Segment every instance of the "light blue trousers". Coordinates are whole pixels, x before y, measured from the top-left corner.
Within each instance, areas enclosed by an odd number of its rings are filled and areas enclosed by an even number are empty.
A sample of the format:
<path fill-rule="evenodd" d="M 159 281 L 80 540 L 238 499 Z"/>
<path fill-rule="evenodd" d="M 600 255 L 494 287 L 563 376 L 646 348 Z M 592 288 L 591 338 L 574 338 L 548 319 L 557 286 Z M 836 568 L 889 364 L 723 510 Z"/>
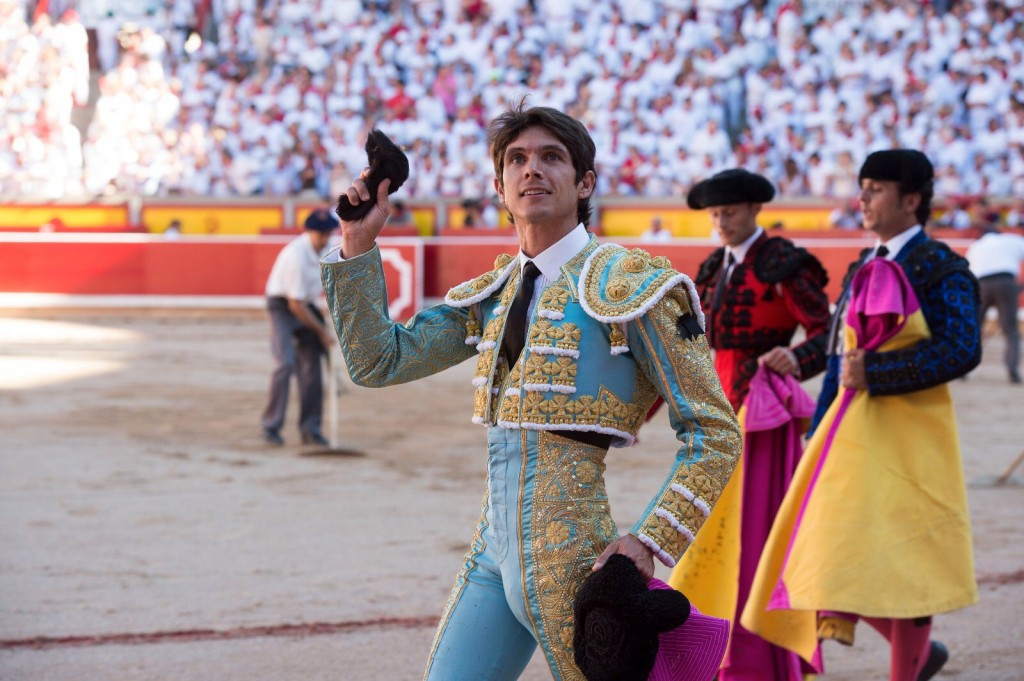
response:
<path fill-rule="evenodd" d="M 428 681 L 510 681 L 519 678 L 539 643 L 556 681 L 583 679 L 572 660 L 572 597 L 603 548 L 618 535 L 608 509 L 603 480 L 605 450 L 545 432 L 492 427 L 488 432 L 488 480 L 484 511 L 437 630 L 424 678 Z"/>

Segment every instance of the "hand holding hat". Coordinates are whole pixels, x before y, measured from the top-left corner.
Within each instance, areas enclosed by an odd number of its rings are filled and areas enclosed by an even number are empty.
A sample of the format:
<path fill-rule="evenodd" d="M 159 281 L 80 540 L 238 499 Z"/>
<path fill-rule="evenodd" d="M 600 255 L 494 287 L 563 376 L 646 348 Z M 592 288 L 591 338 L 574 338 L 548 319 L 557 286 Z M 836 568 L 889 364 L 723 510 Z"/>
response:
<path fill-rule="evenodd" d="M 365 148 L 368 158 L 369 173 L 363 180 L 368 191 L 369 198 L 356 204 L 351 201 L 347 194 L 341 194 L 338 201 L 336 212 L 341 219 L 348 222 L 354 222 L 364 217 L 378 201 L 378 187 L 384 179 L 391 181 L 387 188 L 388 194 L 394 194 L 409 177 L 409 162 L 403 151 L 396 145 L 380 130 L 373 129 L 368 136 Z"/>
<path fill-rule="evenodd" d="M 623 555 L 611 555 L 603 567 L 590 575 L 577 592 L 574 608 L 575 621 L 574 650 L 576 664 L 589 681 L 710 681 L 718 671 L 728 641 L 729 621 L 702 615 L 692 607 L 684 595 L 657 579 L 645 580 L 631 560 Z"/>

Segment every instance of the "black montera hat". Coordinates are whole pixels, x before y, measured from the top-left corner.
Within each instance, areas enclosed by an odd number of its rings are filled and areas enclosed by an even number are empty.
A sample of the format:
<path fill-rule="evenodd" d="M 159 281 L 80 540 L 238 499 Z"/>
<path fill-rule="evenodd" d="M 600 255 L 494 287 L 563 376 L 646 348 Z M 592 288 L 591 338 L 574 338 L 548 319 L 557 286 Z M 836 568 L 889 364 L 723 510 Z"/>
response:
<path fill-rule="evenodd" d="M 906 191 L 913 191 L 921 189 L 934 178 L 934 172 L 932 164 L 924 154 L 917 150 L 905 149 L 893 149 L 873 152 L 865 160 L 859 172 L 859 181 L 870 179 L 899 182 Z"/>
<path fill-rule="evenodd" d="M 611 556 L 602 568 L 588 576 L 577 592 L 574 605 L 575 629 L 573 644 L 575 662 L 588 681 L 647 681 L 655 662 L 659 644 L 659 634 L 680 627 L 690 615 L 690 603 L 683 594 L 674 590 L 649 590 L 645 580 L 631 559 L 618 553 Z"/>
<path fill-rule="evenodd" d="M 330 232 L 338 228 L 340 222 L 326 209 L 320 208 L 312 211 L 307 217 L 304 223 L 304 229 L 322 232 Z"/>
<path fill-rule="evenodd" d="M 687 197 L 687 204 L 692 209 L 704 209 L 716 206 L 743 203 L 766 203 L 773 199 L 775 191 L 771 183 L 764 177 L 741 168 L 736 168 L 720 172 L 698 183 L 692 188 Z"/>

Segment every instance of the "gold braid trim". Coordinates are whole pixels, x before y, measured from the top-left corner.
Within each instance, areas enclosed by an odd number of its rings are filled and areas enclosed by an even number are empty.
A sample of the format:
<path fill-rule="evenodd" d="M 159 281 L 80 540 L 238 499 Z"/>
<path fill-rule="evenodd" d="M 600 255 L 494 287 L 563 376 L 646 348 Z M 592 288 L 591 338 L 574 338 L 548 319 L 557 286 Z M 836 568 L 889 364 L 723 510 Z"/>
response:
<path fill-rule="evenodd" d="M 662 256 L 654 257 L 642 249 L 627 250 L 615 244 L 607 244 L 595 250 L 584 265 L 580 283 L 581 301 L 585 311 L 592 317 L 606 323 L 625 322 L 635 319 L 645 314 L 671 289 L 681 282 L 688 282 L 688 288 L 693 286 L 688 278 L 673 269 L 668 259 Z M 692 313 L 691 305 L 687 300 L 685 312 Z"/>
<path fill-rule="evenodd" d="M 606 450 L 577 442 L 543 430 L 538 435 L 530 527 L 535 604 L 540 616 L 541 631 L 547 642 L 547 659 L 553 674 L 562 681 L 585 681 L 573 658 L 574 619 L 573 606 L 577 590 L 589 574 L 596 559 L 618 533 L 611 516 L 604 480 Z"/>
<path fill-rule="evenodd" d="M 495 260 L 494 269 L 479 276 L 450 289 L 445 298 L 445 303 L 453 307 L 465 307 L 482 301 L 494 294 L 497 290 L 510 276 L 517 268 L 518 263 L 516 258 L 508 254 L 501 254 Z"/>
<path fill-rule="evenodd" d="M 647 316 L 653 337 L 642 322 L 635 325 L 654 364 L 655 379 L 672 412 L 673 422 L 687 424 L 691 421 L 681 408 L 687 406 L 695 422 L 681 440 L 680 463 L 667 480 L 650 513 L 637 524 L 632 533 L 646 535 L 674 560 L 680 557 L 706 520 L 706 515 L 695 502 L 702 502 L 706 510 L 712 508 L 719 498 L 735 467 L 742 445 L 738 423 L 722 390 L 705 337 L 682 338 L 676 323 L 682 313 L 685 296 L 673 294 L 660 301 Z M 698 427 L 701 432 L 702 452 L 695 451 L 694 440 Z M 673 487 L 683 488 L 693 495 L 692 502 Z M 667 358 L 667 364 L 658 362 L 659 346 Z M 671 515 L 676 524 L 661 515 L 658 511 Z M 676 391 L 682 397 L 681 403 L 674 398 Z M 686 529 L 682 532 L 675 525 Z"/>

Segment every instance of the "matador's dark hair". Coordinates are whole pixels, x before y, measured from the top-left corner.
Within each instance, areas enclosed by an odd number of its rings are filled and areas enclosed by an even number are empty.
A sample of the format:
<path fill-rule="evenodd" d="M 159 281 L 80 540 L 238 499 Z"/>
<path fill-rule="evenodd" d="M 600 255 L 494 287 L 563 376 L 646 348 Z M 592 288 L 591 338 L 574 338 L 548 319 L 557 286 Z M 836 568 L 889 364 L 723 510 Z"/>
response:
<path fill-rule="evenodd" d="M 516 105 L 510 106 L 508 110 L 491 121 L 488 131 L 488 141 L 498 182 L 503 185 L 503 167 L 506 149 L 522 132 L 531 127 L 543 127 L 567 147 L 576 173 L 576 183 L 580 182 L 588 170 L 597 175 L 595 166 L 596 146 L 585 126 L 577 120 L 555 109 L 546 107 L 527 107 L 525 97 Z M 589 197 L 578 199 L 577 218 L 580 223 L 589 226 L 591 210 Z"/>

